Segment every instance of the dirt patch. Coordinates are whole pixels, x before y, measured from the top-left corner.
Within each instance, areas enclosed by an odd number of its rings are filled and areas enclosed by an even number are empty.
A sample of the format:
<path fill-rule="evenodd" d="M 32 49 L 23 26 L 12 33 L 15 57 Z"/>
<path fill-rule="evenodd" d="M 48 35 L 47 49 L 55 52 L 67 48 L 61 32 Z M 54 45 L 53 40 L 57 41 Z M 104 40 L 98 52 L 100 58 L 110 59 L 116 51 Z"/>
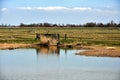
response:
<path fill-rule="evenodd" d="M 30 47 L 34 44 L 6 44 L 8 43 L 1 44 L 0 42 L 0 49 L 10 49 L 21 48 L 26 47 Z"/>
<path fill-rule="evenodd" d="M 78 55 L 93 56 L 104 57 L 120 57 L 120 47 L 85 47 L 90 49 L 84 52 L 76 53 Z"/>

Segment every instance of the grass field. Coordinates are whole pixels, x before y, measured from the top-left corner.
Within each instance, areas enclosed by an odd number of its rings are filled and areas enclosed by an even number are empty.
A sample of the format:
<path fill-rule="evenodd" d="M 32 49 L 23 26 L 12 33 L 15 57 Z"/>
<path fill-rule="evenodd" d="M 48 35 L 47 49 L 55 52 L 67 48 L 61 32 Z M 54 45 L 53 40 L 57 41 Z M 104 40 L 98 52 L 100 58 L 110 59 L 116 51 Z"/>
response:
<path fill-rule="evenodd" d="M 108 45 L 112 46 L 112 45 L 116 46 L 120 46 L 120 29 L 114 28 L 98 28 L 94 27 L 90 28 L 83 27 L 79 28 L 48 28 L 42 27 L 44 28 L 0 28 L 0 43 L 39 43 L 39 40 L 34 39 L 36 38 L 36 33 L 42 33 L 46 34 L 44 33 L 60 34 L 60 42 L 66 44 L 75 44 L 92 45 Z M 64 38 L 65 34 L 67 34 L 67 39 Z"/>

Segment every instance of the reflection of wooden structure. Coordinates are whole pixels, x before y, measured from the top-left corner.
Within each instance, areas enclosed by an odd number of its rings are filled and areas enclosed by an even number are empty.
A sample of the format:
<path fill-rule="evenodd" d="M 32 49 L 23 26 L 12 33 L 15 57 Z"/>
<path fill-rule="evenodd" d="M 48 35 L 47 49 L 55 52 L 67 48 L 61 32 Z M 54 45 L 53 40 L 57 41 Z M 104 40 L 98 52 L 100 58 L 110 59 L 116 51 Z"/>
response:
<path fill-rule="evenodd" d="M 37 49 L 37 54 L 52 55 L 55 54 L 59 55 L 60 49 L 59 47 L 55 46 L 39 46 Z"/>
<path fill-rule="evenodd" d="M 58 45 L 59 43 L 59 34 L 36 34 L 36 38 L 40 40 L 40 44 L 45 45 Z"/>

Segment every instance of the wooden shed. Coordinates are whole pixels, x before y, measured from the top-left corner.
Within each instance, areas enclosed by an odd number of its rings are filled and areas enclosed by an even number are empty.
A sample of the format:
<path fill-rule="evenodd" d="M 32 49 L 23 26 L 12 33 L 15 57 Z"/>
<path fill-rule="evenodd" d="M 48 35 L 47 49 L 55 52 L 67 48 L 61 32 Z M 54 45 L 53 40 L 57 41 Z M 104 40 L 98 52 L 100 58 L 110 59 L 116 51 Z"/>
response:
<path fill-rule="evenodd" d="M 59 34 L 37 34 L 37 36 L 35 37 L 39 38 L 40 42 L 40 44 L 45 45 L 58 45 L 60 43 L 59 40 Z"/>

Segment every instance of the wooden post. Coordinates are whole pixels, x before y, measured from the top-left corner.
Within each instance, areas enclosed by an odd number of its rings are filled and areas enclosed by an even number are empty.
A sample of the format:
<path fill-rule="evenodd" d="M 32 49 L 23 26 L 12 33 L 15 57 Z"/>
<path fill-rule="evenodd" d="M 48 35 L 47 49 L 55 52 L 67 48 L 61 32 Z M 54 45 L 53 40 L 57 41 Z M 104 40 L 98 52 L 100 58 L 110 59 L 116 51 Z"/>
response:
<path fill-rule="evenodd" d="M 67 39 L 67 34 L 65 34 L 65 39 Z"/>
<path fill-rule="evenodd" d="M 36 32 L 36 40 L 39 40 L 40 38 L 40 34 L 37 34 Z"/>
<path fill-rule="evenodd" d="M 58 41 L 57 45 L 60 45 L 60 34 L 57 34 L 58 36 L 57 35 Z"/>
<path fill-rule="evenodd" d="M 60 40 L 60 34 L 56 34 L 58 35 L 58 40 Z"/>

